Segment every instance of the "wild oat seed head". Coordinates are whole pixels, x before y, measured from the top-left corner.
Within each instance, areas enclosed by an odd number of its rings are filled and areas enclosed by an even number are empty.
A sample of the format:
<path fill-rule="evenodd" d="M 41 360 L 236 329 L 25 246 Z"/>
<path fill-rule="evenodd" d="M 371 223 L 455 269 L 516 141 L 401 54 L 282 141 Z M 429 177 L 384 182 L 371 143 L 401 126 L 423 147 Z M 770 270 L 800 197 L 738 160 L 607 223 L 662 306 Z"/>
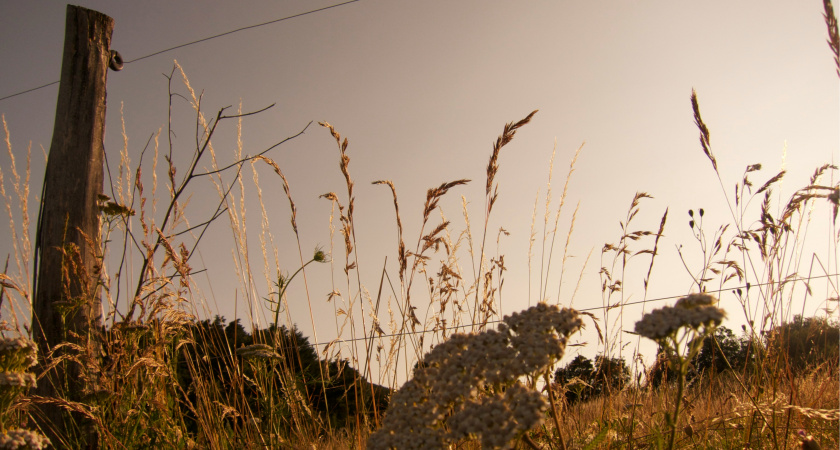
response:
<path fill-rule="evenodd" d="M 237 355 L 245 359 L 254 359 L 258 358 L 269 359 L 279 359 L 280 357 L 271 346 L 264 344 L 255 344 L 242 347 L 236 350 Z"/>

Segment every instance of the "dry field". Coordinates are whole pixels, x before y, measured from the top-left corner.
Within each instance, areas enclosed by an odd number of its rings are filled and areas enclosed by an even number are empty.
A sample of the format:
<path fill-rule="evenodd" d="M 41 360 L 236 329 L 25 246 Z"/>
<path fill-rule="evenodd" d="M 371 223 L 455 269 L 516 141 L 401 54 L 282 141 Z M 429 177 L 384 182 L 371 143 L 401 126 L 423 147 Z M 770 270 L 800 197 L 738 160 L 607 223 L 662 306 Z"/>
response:
<path fill-rule="evenodd" d="M 103 317 L 48 351 L 38 351 L 29 326 L 33 293 L 29 153 L 25 170 L 16 165 L 7 127 L 5 143 L 13 164 L 0 172 L 0 188 L 10 220 L 9 239 L 17 252 L 0 277 L 3 339 L 0 343 L 0 448 L 45 448 L 48 437 L 54 448 L 539 448 L 543 449 L 648 448 L 840 448 L 840 336 L 838 332 L 837 218 L 840 189 L 833 164 L 816 167 L 808 183 L 783 200 L 775 190 L 785 173 L 764 175 L 759 164 L 746 167 L 733 192 L 717 168 L 727 158 L 715 154 L 697 92 L 689 96 L 703 151 L 729 202 L 730 220 L 710 232 L 702 208 L 676 220 L 674 211 L 650 216 L 643 207 L 647 193 L 633 194 L 618 237 L 600 247 L 600 308 L 571 309 L 541 286 L 535 306 L 507 316 L 500 315 L 506 262 L 497 244 L 501 231 L 488 228 L 499 196 L 500 155 L 538 111 L 504 126 L 486 163 L 482 217 L 470 217 L 463 198 L 463 220 L 448 220 L 441 207 L 467 179 L 449 181 L 427 190 L 418 236 L 404 236 L 403 216 L 395 182 L 374 181 L 393 198 L 396 272 L 365 266 L 379 281 L 371 287 L 361 276 L 356 237 L 355 195 L 349 141 L 329 122 L 309 130 L 330 134 L 335 139 L 343 189 L 321 196 L 330 206 L 331 244 L 311 250 L 298 231 L 296 202 L 282 167 L 265 152 L 246 157 L 240 144 L 232 156 L 215 154 L 213 135 L 229 124 L 238 132 L 249 113 L 222 111 L 207 119 L 183 69 L 177 63 L 170 76 L 170 102 L 176 92 L 191 104 L 199 132 L 190 167 L 174 167 L 170 129 L 153 137 L 136 166 L 128 157 L 128 138 L 101 209 L 101 239 L 90 241 L 102 269 L 92 274 L 73 264 L 74 248 L 67 248 L 66 283 L 81 280 L 86 293 L 56 305 L 67 319 L 101 300 Z M 211 303 L 197 294 L 196 253 L 209 226 L 227 220 L 235 245 L 236 283 L 252 294 L 260 279 L 273 287 L 268 297 L 250 299 L 270 314 L 229 322 L 215 315 Z M 638 317 L 623 316 L 631 303 L 624 291 L 625 278 L 641 274 L 645 299 L 665 231 L 688 220 L 704 264 L 684 270 L 696 275 L 694 287 L 677 299 L 652 304 Z M 567 257 L 552 262 L 553 249 L 573 240 L 576 210 L 564 236 L 557 226 L 581 148 L 574 152 L 556 208 L 547 187 L 544 224 L 540 225 L 535 202 L 528 272 L 545 281 L 550 271 L 578 279 L 572 298 L 578 293 L 583 274 L 563 273 Z M 262 191 L 256 167 L 270 168 L 283 184 L 283 206 L 288 205 L 298 263 L 289 272 L 278 271 L 278 240 L 269 227 L 267 194 Z M 315 318 L 307 271 L 329 265 L 334 318 Z M 198 179 L 211 179 L 219 198 L 213 208 L 193 215 L 189 200 Z M 794 294 L 825 295 L 825 315 L 804 318 L 794 306 Z M 294 325 L 305 322 L 317 331 L 334 322 L 336 340 L 318 347 Z M 834 259 L 821 274 L 803 272 L 791 260 L 810 260 L 815 248 Z M 828 40 L 840 73 L 840 43 L 831 2 L 825 1 Z M 826 234 L 807 233 L 815 213 L 833 218 Z M 263 217 L 258 227 L 245 227 L 246 198 Z M 308 302 L 308 317 L 291 317 L 289 302 Z M 736 295 L 741 309 L 722 310 L 717 298 Z M 639 217 L 647 215 L 660 225 L 649 230 L 637 228 Z M 725 317 L 745 324 L 736 334 L 721 326 Z M 644 358 L 638 350 L 643 344 L 657 349 L 657 358 Z M 577 338 L 584 327 L 598 338 L 585 344 Z M 52 386 L 51 396 L 38 395 L 35 384 Z M 50 410 L 64 418 L 61 425 L 46 420 Z"/>

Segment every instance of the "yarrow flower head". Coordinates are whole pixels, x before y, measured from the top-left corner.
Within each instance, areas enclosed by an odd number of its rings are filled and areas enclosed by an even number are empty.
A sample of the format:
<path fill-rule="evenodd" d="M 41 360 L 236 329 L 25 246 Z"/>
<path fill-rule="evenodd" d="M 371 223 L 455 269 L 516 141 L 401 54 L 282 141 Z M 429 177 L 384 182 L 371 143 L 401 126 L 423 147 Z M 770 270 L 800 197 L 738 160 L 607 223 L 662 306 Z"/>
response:
<path fill-rule="evenodd" d="M 0 449 L 5 450 L 21 450 L 26 449 L 37 450 L 46 449 L 51 443 L 49 439 L 37 432 L 24 429 L 11 429 L 0 434 Z"/>
<path fill-rule="evenodd" d="M 709 294 L 693 294 L 678 300 L 674 306 L 660 308 L 644 315 L 640 321 L 635 324 L 635 332 L 644 337 L 658 341 L 674 335 L 681 327 L 688 327 L 695 330 L 707 327 L 713 328 L 718 326 L 726 316 L 725 311 L 715 306 L 716 299 Z"/>
<path fill-rule="evenodd" d="M 517 435 L 541 424 L 547 404 L 542 395 L 526 388 L 517 381 L 522 376 L 544 371 L 563 356 L 568 337 L 583 325 L 576 310 L 541 304 L 506 317 L 498 329 L 475 334 L 455 334 L 429 352 L 417 365 L 413 378 L 394 394 L 380 429 L 370 437 L 368 444 L 370 449 L 441 448 L 467 437 L 480 437 L 484 448 L 506 448 Z"/>
<path fill-rule="evenodd" d="M 681 298 L 676 302 L 675 306 L 691 309 L 692 308 L 704 306 L 710 306 L 714 305 L 717 301 L 713 296 L 703 293 L 695 293 Z"/>
<path fill-rule="evenodd" d="M 36 376 L 25 371 L 37 363 L 37 346 L 33 341 L 23 338 L 8 338 L 0 336 L 0 449 L 42 449 L 47 447 L 50 443 L 49 439 L 37 432 L 23 429 L 10 429 L 6 428 L 12 418 L 8 413 L 20 394 L 28 388 L 36 386 Z"/>
<path fill-rule="evenodd" d="M 542 423 L 548 404 L 540 394 L 517 383 L 505 390 L 504 394 L 498 394 L 465 402 L 464 408 L 452 416 L 447 420 L 450 430 L 450 435 L 454 440 L 471 437 L 480 437 L 482 444 L 482 448 L 505 448 L 520 432 L 534 428 Z"/>
<path fill-rule="evenodd" d="M 37 364 L 37 346 L 33 341 L 23 338 L 5 338 L 0 338 L 0 370 L 24 370 Z"/>
<path fill-rule="evenodd" d="M 25 387 L 32 387 L 36 386 L 36 378 L 34 374 L 26 372 L 0 372 L 0 386 Z"/>

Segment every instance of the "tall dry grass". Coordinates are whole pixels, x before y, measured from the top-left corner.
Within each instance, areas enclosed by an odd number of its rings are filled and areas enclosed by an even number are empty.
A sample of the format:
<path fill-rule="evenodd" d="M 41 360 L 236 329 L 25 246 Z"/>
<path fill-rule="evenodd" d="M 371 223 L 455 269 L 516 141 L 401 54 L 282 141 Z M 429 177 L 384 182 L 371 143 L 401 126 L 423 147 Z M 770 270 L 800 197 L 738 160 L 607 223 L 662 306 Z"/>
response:
<path fill-rule="evenodd" d="M 335 141 L 344 190 L 321 195 L 329 204 L 330 245 L 323 250 L 299 233 L 294 188 L 270 151 L 303 134 L 309 127 L 252 156 L 245 153 L 241 138 L 244 119 L 261 111 L 228 113 L 225 107 L 209 118 L 178 62 L 168 77 L 168 125 L 151 136 L 134 164 L 124 122 L 120 161 L 108 173 L 109 194 L 102 202 L 101 272 L 93 280 L 104 287 L 103 323 L 85 336 L 74 336 L 42 357 L 42 371 L 60 363 L 78 366 L 85 392 L 62 392 L 56 399 L 22 395 L 3 418 L 34 428 L 44 407 L 66 411 L 73 426 L 61 433 L 43 429 L 58 449 L 100 445 L 109 448 L 362 448 L 382 423 L 389 397 L 371 381 L 395 392 L 430 351 L 459 332 L 480 333 L 496 329 L 501 319 L 506 265 L 498 243 L 505 230 L 490 228 L 494 207 L 503 195 L 496 177 L 503 168 L 501 152 L 538 112 L 507 124 L 493 144 L 485 172 L 483 214 L 474 230 L 465 198 L 461 196 L 462 219 L 452 222 L 440 206 L 471 179 L 457 179 L 427 189 L 417 236 L 406 236 L 396 181 L 373 181 L 389 191 L 397 237 L 392 261 L 380 267 L 363 267 L 356 237 L 356 195 L 349 140 L 328 122 L 319 123 Z M 543 424 L 520 434 L 510 445 L 534 448 L 793 448 L 818 442 L 826 449 L 839 446 L 837 360 L 797 367 L 784 351 L 791 343 L 775 336 L 801 312 L 792 308 L 798 295 L 812 295 L 820 279 L 826 287 L 825 308 L 834 315 L 837 300 L 838 186 L 833 165 L 818 166 L 805 185 L 782 202 L 777 191 L 785 172 L 761 177 L 761 164 L 747 166 L 733 193 L 721 173 L 696 91 L 689 98 L 703 150 L 726 198 L 730 217 L 709 236 L 703 210 L 690 211 L 691 231 L 703 260 L 699 266 L 682 257 L 684 268 L 694 279 L 693 291 L 734 297 L 739 310 L 726 311 L 745 322 L 743 338 L 750 342 L 751 366 L 700 374 L 689 383 L 653 385 L 648 380 L 656 364 L 641 356 L 642 337 L 627 332 L 640 317 L 625 315 L 637 302 L 653 309 L 647 290 L 669 223 L 669 209 L 648 215 L 644 205 L 649 193 L 634 193 L 615 240 L 602 246 L 599 264 L 601 307 L 581 312 L 598 336 L 594 351 L 608 358 L 630 356 L 631 383 L 575 405 L 564 401 L 567 385 L 551 382 L 548 369 L 522 377 L 528 389 L 537 390 L 551 407 Z M 14 266 L 7 261 L 1 278 L 2 333 L 31 337 L 30 151 L 25 171 L 18 168 L 4 119 L 5 144 L 10 157 L 11 191 L 0 172 L 0 189 L 10 221 Z M 577 215 L 577 206 L 564 236 L 558 224 L 582 145 L 572 156 L 557 206 L 552 208 L 554 153 L 551 158 L 541 231 L 537 231 L 537 196 L 532 217 L 528 269 L 540 283 L 528 287 L 528 301 L 572 304 L 581 287 L 582 269 L 573 293 L 560 296 Z M 227 219 L 233 243 L 231 251 L 238 286 L 237 307 L 247 323 L 208 320 L 218 308 L 201 289 L 198 257 L 209 228 Z M 270 169 L 278 178 L 289 213 L 295 262 L 289 263 L 271 226 L 268 200 L 259 167 Z M 179 170 L 173 118 L 185 104 L 195 118 L 196 142 L 183 170 Z M 832 3 L 824 0 L 829 43 L 840 73 L 840 46 Z M 231 154 L 216 153 L 217 131 L 233 123 L 236 137 Z M 325 292 L 335 311 L 330 325 L 315 320 L 313 303 Z M 309 321 L 317 343 L 319 330 L 336 338 L 316 348 L 296 328 L 296 321 Z M 809 234 L 815 211 L 829 211 L 832 220 L 826 236 Z M 331 280 L 328 290 L 311 282 L 312 263 L 329 264 Z M 215 189 L 219 200 L 207 209 L 190 204 L 191 194 Z M 248 211 L 255 202 L 259 210 L 258 249 L 249 241 Z M 290 296 L 306 301 L 309 317 L 291 317 Z M 643 273 L 641 301 L 625 289 L 636 273 Z M 478 449 L 480 436 L 465 437 L 456 447 Z M 559 238 L 564 246 L 561 261 L 552 260 Z M 556 293 L 548 282 L 551 273 L 560 275 Z M 643 216 L 659 226 L 637 225 Z M 675 369 L 664 358 L 658 364 Z M 72 273 L 89 280 L 92 274 Z"/>

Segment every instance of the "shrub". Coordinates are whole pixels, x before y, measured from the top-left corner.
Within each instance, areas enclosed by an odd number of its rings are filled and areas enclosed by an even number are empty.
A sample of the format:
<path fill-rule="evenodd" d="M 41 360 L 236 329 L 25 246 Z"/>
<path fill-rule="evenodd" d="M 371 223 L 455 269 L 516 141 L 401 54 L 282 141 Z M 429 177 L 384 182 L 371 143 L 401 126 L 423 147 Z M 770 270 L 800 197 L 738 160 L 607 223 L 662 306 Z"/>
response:
<path fill-rule="evenodd" d="M 746 373 L 754 370 L 758 359 L 757 355 L 763 351 L 763 346 L 745 336 L 737 337 L 728 327 L 720 326 L 715 331 L 714 336 L 705 338 L 700 352 L 692 362 L 692 369 L 688 379 L 693 380 L 704 375 L 717 374 L 727 372 L 730 368 L 739 373 Z"/>
<path fill-rule="evenodd" d="M 826 365 L 836 370 L 840 359 L 840 327 L 836 321 L 831 321 L 824 317 L 812 317 L 804 318 L 800 315 L 796 315 L 792 321 L 776 327 L 767 334 L 767 346 L 770 352 L 770 357 L 784 364 L 794 373 L 813 369 L 822 365 Z"/>
<path fill-rule="evenodd" d="M 600 354 L 595 357 L 594 362 L 586 357 L 579 355 L 567 365 L 556 370 L 554 374 L 554 379 L 557 384 L 566 387 L 565 398 L 570 405 L 588 400 L 605 394 L 609 395 L 617 392 L 624 388 L 630 380 L 630 372 L 623 358 L 611 358 Z"/>
<path fill-rule="evenodd" d="M 804 318 L 798 315 L 790 322 L 777 326 L 768 332 L 764 341 L 759 344 L 745 337 L 738 337 L 727 327 L 721 326 L 716 329 L 713 336 L 706 337 L 698 355 L 691 360 L 691 367 L 686 379 L 693 381 L 702 376 L 726 372 L 730 367 L 739 373 L 749 372 L 754 369 L 758 360 L 757 355 L 768 348 L 771 362 L 784 364 L 793 373 L 811 371 L 822 364 L 836 371 L 840 363 L 840 325 L 823 317 L 812 317 Z M 657 353 L 658 357 L 648 374 L 648 386 L 658 387 L 664 382 L 675 380 L 676 372 L 667 364 L 661 346 Z M 569 379 L 580 375 L 572 374 Z"/>
<path fill-rule="evenodd" d="M 691 360 L 687 380 L 694 381 L 701 377 L 712 374 L 719 374 L 728 371 L 730 367 L 739 373 L 752 369 L 756 361 L 756 352 L 760 350 L 746 337 L 737 337 L 732 330 L 724 326 L 719 326 L 714 330 L 714 335 L 704 338 L 700 352 Z M 675 380 L 676 372 L 668 366 L 667 361 L 664 357 L 661 346 L 657 353 L 657 359 L 648 374 L 648 380 L 649 386 L 658 387 L 664 382 Z"/>
<path fill-rule="evenodd" d="M 199 388 L 198 383 L 212 383 L 216 386 L 208 391 L 220 396 L 211 400 L 249 410 L 261 421 L 269 420 L 266 416 L 281 411 L 279 420 L 291 426 L 293 421 L 286 413 L 290 405 L 267 404 L 266 389 L 285 391 L 289 397 L 294 392 L 304 410 L 311 411 L 315 419 L 338 428 L 354 423 L 354 417 L 357 412 L 369 415 L 380 413 L 387 407 L 389 389 L 370 383 L 344 360 L 321 361 L 313 345 L 296 327 L 289 329 L 285 326 L 256 329 L 250 335 L 237 319 L 226 326 L 224 318 L 217 316 L 213 319 L 190 323 L 187 335 L 194 336 L 183 345 L 178 364 L 178 373 L 182 391 L 186 393 L 185 406 L 199 403 L 198 393 L 207 390 Z M 184 410 L 191 432 L 197 432 L 197 419 L 188 406 Z M 232 427 L 241 426 L 235 413 L 225 422 Z"/>

